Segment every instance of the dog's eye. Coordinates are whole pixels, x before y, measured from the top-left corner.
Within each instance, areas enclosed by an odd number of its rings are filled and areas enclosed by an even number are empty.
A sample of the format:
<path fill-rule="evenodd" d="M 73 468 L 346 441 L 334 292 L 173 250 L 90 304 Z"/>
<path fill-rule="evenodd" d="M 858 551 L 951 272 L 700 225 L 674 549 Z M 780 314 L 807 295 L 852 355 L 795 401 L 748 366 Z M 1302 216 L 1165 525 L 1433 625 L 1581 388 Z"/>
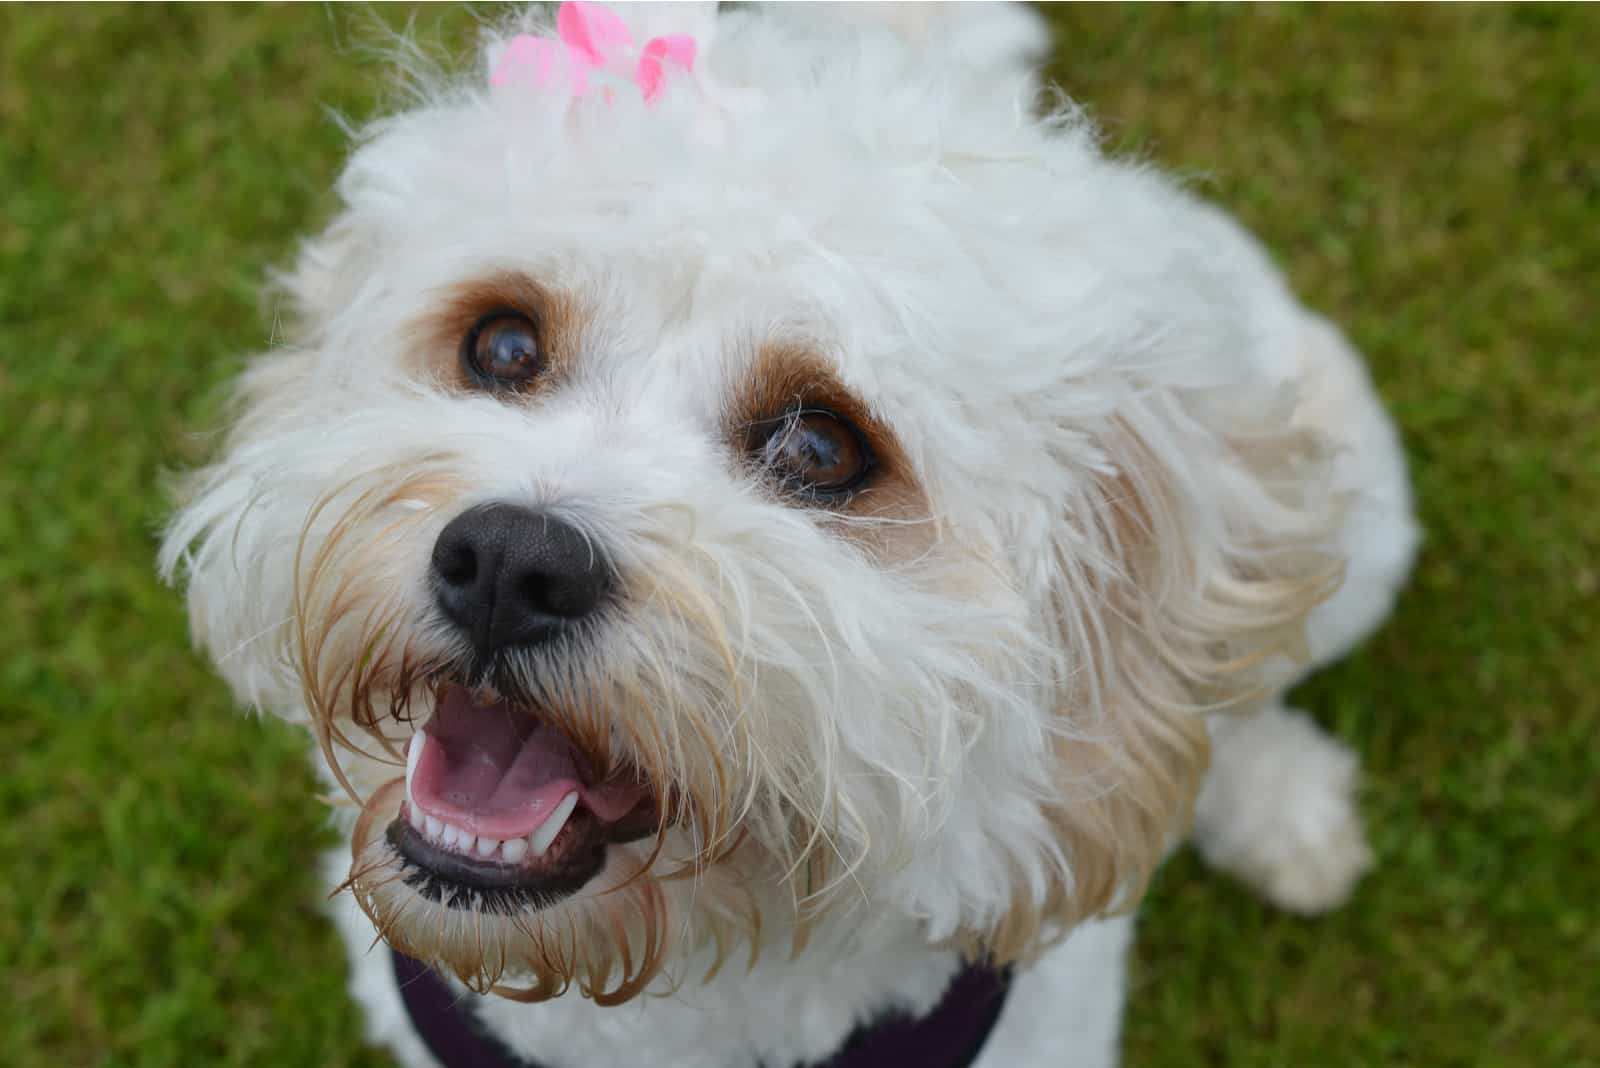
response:
<path fill-rule="evenodd" d="M 827 497 L 846 494 L 860 485 L 871 466 L 871 454 L 860 431 L 853 424 L 830 412 L 807 408 L 779 420 L 765 439 L 757 442 L 759 460 L 790 488 L 809 495 Z"/>
<path fill-rule="evenodd" d="M 468 370 L 481 385 L 493 389 L 515 389 L 524 386 L 539 374 L 545 364 L 538 342 L 536 325 L 527 316 L 515 311 L 501 310 L 488 313 L 479 319 L 465 337 L 463 344 L 463 358 Z"/>

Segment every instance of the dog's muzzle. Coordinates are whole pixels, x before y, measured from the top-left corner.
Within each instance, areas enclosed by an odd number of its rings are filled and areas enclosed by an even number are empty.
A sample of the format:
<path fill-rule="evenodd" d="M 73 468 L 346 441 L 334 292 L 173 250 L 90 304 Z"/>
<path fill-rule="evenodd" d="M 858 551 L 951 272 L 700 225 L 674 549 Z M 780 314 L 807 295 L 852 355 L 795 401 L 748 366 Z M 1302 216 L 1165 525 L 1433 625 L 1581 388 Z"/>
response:
<path fill-rule="evenodd" d="M 450 683 L 439 688 L 433 717 L 407 742 L 404 793 L 385 837 L 408 866 L 406 881 L 425 896 L 451 906 L 482 900 L 506 910 L 545 907 L 574 893 L 601 872 L 609 845 L 635 840 L 658 830 L 658 811 L 648 785 L 628 773 L 597 776 L 579 748 L 560 729 L 538 718 L 529 708 L 503 699 L 480 701 L 463 686 Z M 392 793 L 371 803 L 394 805 Z"/>

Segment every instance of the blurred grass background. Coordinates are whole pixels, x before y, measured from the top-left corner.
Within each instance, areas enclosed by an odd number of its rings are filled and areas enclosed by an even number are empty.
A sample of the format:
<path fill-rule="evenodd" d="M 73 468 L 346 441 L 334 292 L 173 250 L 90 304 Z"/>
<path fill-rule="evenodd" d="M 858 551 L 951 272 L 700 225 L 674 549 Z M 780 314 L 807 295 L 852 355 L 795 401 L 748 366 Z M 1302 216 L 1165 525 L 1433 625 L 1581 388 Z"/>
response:
<path fill-rule="evenodd" d="M 1355 8 L 1051 8 L 1060 51 L 1051 72 L 1103 118 L 1110 143 L 1186 174 L 1266 239 L 1307 301 L 1345 326 L 1365 353 L 1407 436 L 1429 542 L 1414 583 L 1391 626 L 1356 657 L 1310 683 L 1298 700 L 1365 754 L 1366 806 L 1381 865 L 1344 912 L 1312 922 L 1275 913 L 1182 855 L 1165 870 L 1144 915 L 1126 1037 L 1129 1065 L 1600 1065 L 1600 387 L 1596 292 L 1600 263 L 1600 13 L 1579 7 Z M 388 75 L 361 42 L 412 15 L 423 39 L 468 40 L 470 15 L 431 9 L 3 7 L 0 21 L 0 617 L 11 636 L 0 656 L 1 1060 L 14 1065 L 382 1065 L 364 1050 L 312 862 L 324 839 L 301 741 L 283 727 L 236 716 L 222 687 L 188 649 L 181 603 L 151 573 L 164 470 L 196 457 L 189 433 L 214 426 L 225 382 L 270 335 L 258 284 L 325 215 L 345 142 L 329 109 L 362 118 L 381 102 Z"/>

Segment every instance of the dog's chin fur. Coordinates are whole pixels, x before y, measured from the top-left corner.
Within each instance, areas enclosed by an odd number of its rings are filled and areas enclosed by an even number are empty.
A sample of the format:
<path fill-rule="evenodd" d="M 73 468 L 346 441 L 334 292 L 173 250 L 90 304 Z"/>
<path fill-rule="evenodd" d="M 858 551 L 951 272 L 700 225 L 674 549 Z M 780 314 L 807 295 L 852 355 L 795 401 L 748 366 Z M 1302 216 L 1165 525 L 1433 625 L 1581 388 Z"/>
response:
<path fill-rule="evenodd" d="M 650 107 L 624 92 L 581 99 L 433 78 L 412 108 L 368 127 L 338 185 L 344 207 L 281 280 L 298 332 L 250 368 L 222 455 L 191 478 L 162 552 L 165 572 L 186 577 L 195 634 L 244 701 L 307 725 L 330 781 L 349 795 L 346 887 L 387 941 L 509 1001 L 709 992 L 728 969 L 753 978 L 737 997 L 812 998 L 816 1033 L 801 1041 L 751 1039 L 769 1057 L 818 1056 L 875 1007 L 927 1005 L 959 955 L 1034 965 L 1034 982 L 1108 1008 L 1111 1040 L 1120 993 L 1089 998 L 1084 969 L 1117 987 L 1123 935 L 1060 937 L 1135 904 L 1153 868 L 1190 826 L 1210 747 L 1283 715 L 1276 695 L 1307 666 L 1339 655 L 1385 615 L 1416 542 L 1398 444 L 1357 359 L 1333 330 L 1299 307 L 1248 236 L 1157 174 L 1101 156 L 1088 122 L 1069 105 L 1032 118 L 1037 87 L 1018 59 L 1042 43 L 1032 15 L 978 10 L 835 25 L 797 14 L 738 12 L 700 23 L 702 93 L 681 77 Z M 475 672 L 471 649 L 438 614 L 428 582 L 429 552 L 444 525 L 473 505 L 509 501 L 561 517 L 607 555 L 618 594 L 564 641 L 502 657 L 493 680 L 602 767 L 632 768 L 653 791 L 658 832 L 607 846 L 601 873 L 569 897 L 511 910 L 421 893 L 386 835 L 404 796 L 402 747 L 446 681 Z M 1207 789 L 1198 816 L 1209 857 L 1264 887 L 1342 834 L 1345 852 L 1280 900 L 1311 911 L 1338 901 L 1367 862 L 1351 804 L 1353 765 L 1329 759 L 1326 777 L 1263 777 L 1253 790 Z M 746 452 L 750 427 L 799 403 L 849 415 L 876 459 L 860 491 L 825 502 L 798 496 Z M 508 306 L 538 321 L 545 370 L 520 394 L 483 391 L 461 370 L 460 341 L 479 315 Z M 806 959 L 857 960 L 859 983 L 804 985 Z M 709 15 L 630 12 L 642 36 Z M 1029 1064 L 1031 1031 L 1017 1024 L 999 1044 Z M 529 1054 L 544 1040 L 495 1009 Z M 494 31 L 484 51 L 492 64 L 512 31 Z"/>

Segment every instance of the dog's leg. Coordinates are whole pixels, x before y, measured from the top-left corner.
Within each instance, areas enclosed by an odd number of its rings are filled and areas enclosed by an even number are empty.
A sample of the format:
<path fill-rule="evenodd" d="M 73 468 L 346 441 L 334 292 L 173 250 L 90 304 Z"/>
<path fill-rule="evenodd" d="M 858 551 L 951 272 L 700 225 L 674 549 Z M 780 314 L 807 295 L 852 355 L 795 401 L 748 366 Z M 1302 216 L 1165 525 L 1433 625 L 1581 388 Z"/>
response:
<path fill-rule="evenodd" d="M 1274 703 L 1256 714 L 1238 717 L 1222 716 L 1212 723 L 1213 763 L 1197 803 L 1194 841 L 1202 856 L 1215 867 L 1239 877 L 1279 907 L 1302 913 L 1318 913 L 1340 905 L 1372 862 L 1355 801 L 1359 765 L 1354 753 L 1317 727 L 1305 714 Z"/>
<path fill-rule="evenodd" d="M 1345 562 L 1343 582 L 1335 594 L 1312 613 L 1306 629 L 1313 670 L 1344 656 L 1386 618 L 1409 573 L 1420 541 L 1402 443 L 1358 353 L 1331 323 L 1307 314 L 1299 348 L 1301 403 L 1296 420 L 1324 431 L 1336 447 L 1333 490 L 1345 496 L 1346 510 L 1336 546 Z"/>
<path fill-rule="evenodd" d="M 1340 905 L 1371 861 L 1354 799 L 1359 770 L 1356 756 L 1301 713 L 1282 706 L 1281 698 L 1249 716 L 1219 715 L 1212 724 L 1213 764 L 1197 804 L 1195 842 L 1209 863 L 1241 878 L 1275 903 L 1296 912 L 1318 912 Z M 1278 682 L 1287 688 L 1304 672 L 1342 657 L 1385 618 L 1410 567 L 1419 540 L 1400 441 L 1358 354 L 1332 325 L 1307 314 L 1298 355 L 1303 398 L 1298 418 L 1326 432 L 1338 449 L 1334 488 L 1350 498 L 1337 544 L 1346 564 L 1342 586 L 1307 622 L 1310 664 L 1285 670 Z"/>

